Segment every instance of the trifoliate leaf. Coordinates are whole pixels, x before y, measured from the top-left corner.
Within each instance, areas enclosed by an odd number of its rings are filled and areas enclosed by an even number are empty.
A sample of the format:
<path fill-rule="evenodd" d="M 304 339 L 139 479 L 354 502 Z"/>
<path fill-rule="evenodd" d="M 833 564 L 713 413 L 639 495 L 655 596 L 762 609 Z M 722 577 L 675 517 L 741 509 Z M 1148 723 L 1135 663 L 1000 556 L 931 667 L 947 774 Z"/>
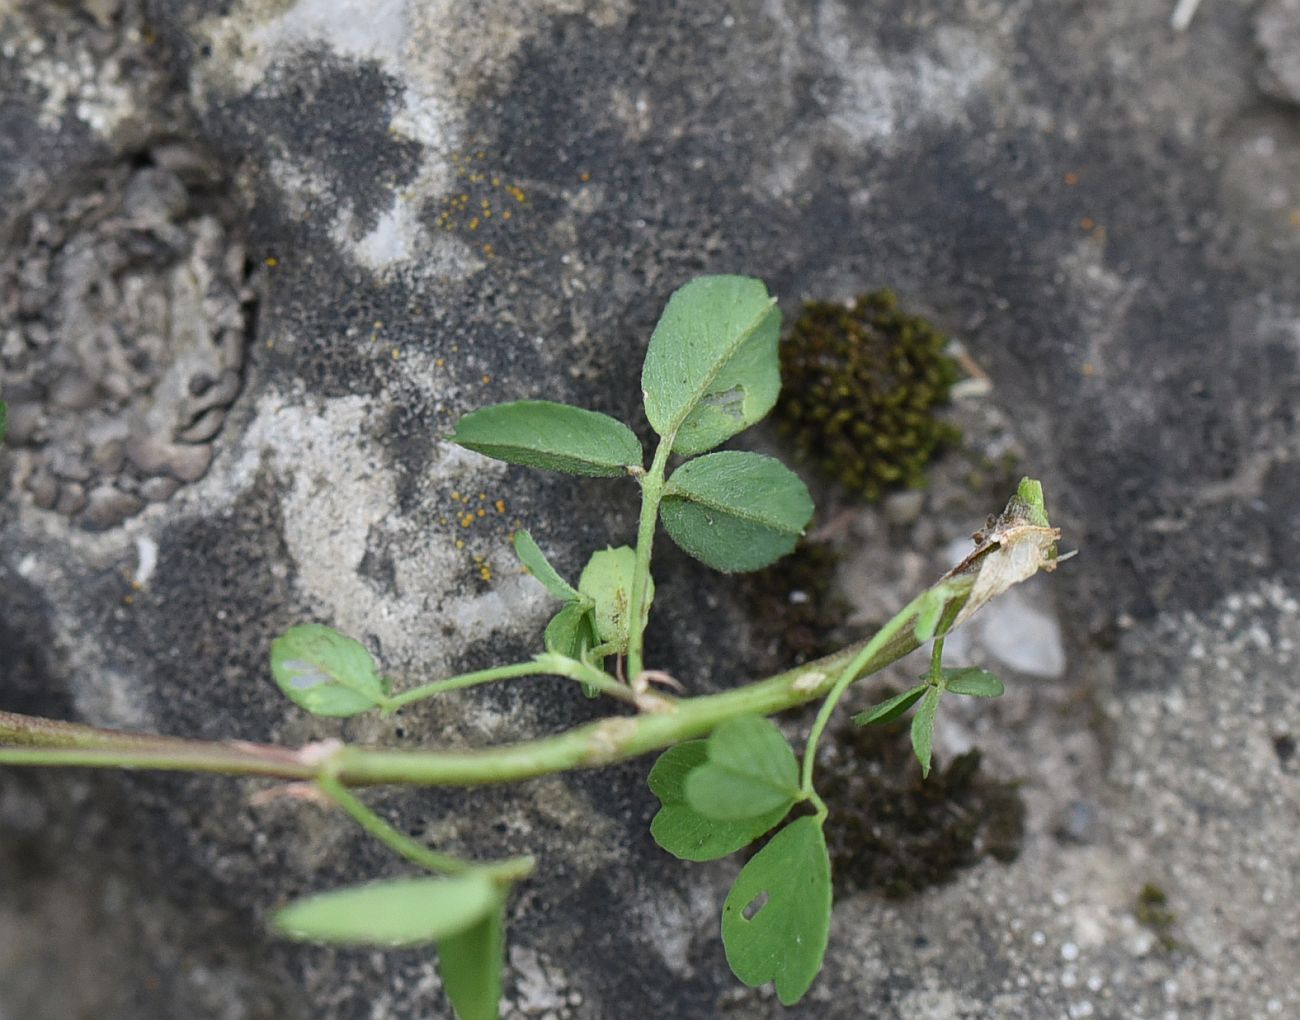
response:
<path fill-rule="evenodd" d="M 681 860 L 706 861 L 721 858 L 747 845 L 779 823 L 789 809 L 788 805 L 782 805 L 765 814 L 743 819 L 723 820 L 707 817 L 691 807 L 687 800 L 685 787 L 688 775 L 708 760 L 707 740 L 691 740 L 669 749 L 661 755 L 650 772 L 647 784 L 662 804 L 651 823 L 651 832 L 658 845 Z"/>
<path fill-rule="evenodd" d="M 790 745 L 775 725 L 761 716 L 744 716 L 724 722 L 707 739 L 707 761 L 691 770 L 685 782 L 686 801 L 692 810 L 708 818 L 723 820 L 748 819 L 790 807 L 800 794 L 798 765 Z"/>

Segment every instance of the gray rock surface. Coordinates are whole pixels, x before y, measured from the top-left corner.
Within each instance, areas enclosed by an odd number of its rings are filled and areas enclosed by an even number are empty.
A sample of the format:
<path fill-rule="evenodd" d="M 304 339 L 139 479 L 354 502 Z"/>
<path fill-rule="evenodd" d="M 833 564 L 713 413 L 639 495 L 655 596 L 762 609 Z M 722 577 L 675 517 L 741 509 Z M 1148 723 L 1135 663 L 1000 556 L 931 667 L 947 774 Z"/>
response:
<path fill-rule="evenodd" d="M 0 1 L 0 384 L 17 389 L 14 444 L 0 456 L 0 707 L 111 725 L 292 743 L 330 735 L 402 745 L 477 745 L 556 730 L 599 711 L 560 682 L 523 682 L 434 702 L 390 720 L 312 721 L 284 703 L 265 676 L 268 642 L 288 623 L 317 618 L 359 636 L 402 678 L 481 666 L 529 653 L 548 606 L 512 563 L 506 536 L 523 522 L 570 575 L 590 547 L 628 540 L 634 524 L 629 486 L 505 470 L 442 442 L 456 416 L 484 402 L 545 395 L 638 421 L 638 364 L 651 327 L 670 290 L 701 271 L 763 276 L 786 307 L 887 285 L 957 335 L 990 379 L 957 402 L 970 446 L 938 467 L 920 515 L 850 512 L 844 589 L 866 627 L 940 570 L 948 544 L 981 523 L 1008 477 L 1037 474 L 1078 558 L 966 647 L 971 660 L 1030 668 L 998 703 L 956 706 L 936 734 L 941 756 L 980 747 L 987 772 L 1022 783 L 1026 833 L 1016 862 L 984 860 L 949 884 L 901 901 L 862 891 L 839 902 L 825 974 L 793 1016 L 1263 1018 L 1300 1015 L 1296 646 L 1300 638 L 1300 112 L 1283 97 L 1294 4 L 1202 3 L 1187 32 L 1172 32 L 1168 0 L 1052 5 L 1014 0 L 633 4 L 624 0 L 233 0 Z M 247 783 L 178 776 L 20 773 L 0 771 L 0 1018 L 428 1018 L 448 1015 L 427 953 L 330 952 L 280 944 L 261 933 L 267 911 L 293 895 L 402 867 L 338 819 L 296 803 L 249 804 Z M 455 851 L 538 854 L 541 871 L 512 902 L 508 1017 L 776 1017 L 781 1007 L 727 974 L 715 918 L 736 864 L 682 866 L 653 847 L 644 762 L 502 790 L 374 794 L 407 830 Z M 759 639 L 728 582 L 663 551 L 652 658 L 701 691 L 740 683 Z M 1022 660 L 1006 649 L 1027 613 L 1038 637 Z M 822 491 L 823 524 L 836 520 L 837 494 Z"/>

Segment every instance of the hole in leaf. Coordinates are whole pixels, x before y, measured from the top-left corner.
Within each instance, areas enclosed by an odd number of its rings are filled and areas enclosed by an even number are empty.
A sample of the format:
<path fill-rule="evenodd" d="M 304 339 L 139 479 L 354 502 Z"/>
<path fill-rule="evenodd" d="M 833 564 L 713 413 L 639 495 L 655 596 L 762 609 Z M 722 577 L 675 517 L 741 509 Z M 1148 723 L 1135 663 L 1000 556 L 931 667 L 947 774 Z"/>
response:
<path fill-rule="evenodd" d="M 755 896 L 745 907 L 742 911 L 742 917 L 747 921 L 752 921 L 755 917 L 767 904 L 769 900 L 769 894 L 765 889 Z"/>
<path fill-rule="evenodd" d="M 710 407 L 731 418 L 737 420 L 743 420 L 745 391 L 743 387 L 736 385 L 727 390 L 708 394 L 699 401 L 699 407 Z"/>
<path fill-rule="evenodd" d="M 330 678 L 324 674 L 312 663 L 301 660 L 288 660 L 283 665 L 285 669 L 296 674 L 289 681 L 291 687 L 302 690 L 310 689 L 325 683 L 329 682 Z"/>

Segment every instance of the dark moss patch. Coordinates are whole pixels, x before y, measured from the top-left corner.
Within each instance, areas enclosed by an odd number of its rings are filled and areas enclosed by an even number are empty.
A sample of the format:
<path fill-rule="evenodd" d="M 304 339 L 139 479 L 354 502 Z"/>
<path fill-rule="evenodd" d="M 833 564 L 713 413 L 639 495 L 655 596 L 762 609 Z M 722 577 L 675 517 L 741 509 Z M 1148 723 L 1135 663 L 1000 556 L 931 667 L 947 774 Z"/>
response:
<path fill-rule="evenodd" d="M 1167 895 L 1162 888 L 1152 883 L 1147 883 L 1139 890 L 1134 909 L 1134 917 L 1157 937 L 1158 943 L 1167 953 L 1178 948 L 1179 944 L 1171 933 L 1177 917 L 1169 908 Z"/>
<path fill-rule="evenodd" d="M 807 302 L 781 347 L 783 390 L 777 413 L 783 430 L 793 438 L 802 455 L 851 491 L 874 500 L 893 487 L 923 485 L 925 465 L 942 447 L 956 442 L 961 434 L 952 424 L 935 419 L 934 410 L 947 401 L 950 387 L 959 378 L 956 364 L 942 352 L 949 339 L 924 319 L 901 310 L 892 292 L 882 291 L 861 295 L 852 306 L 826 302 Z"/>
<path fill-rule="evenodd" d="M 766 569 L 742 576 L 742 602 L 755 635 L 753 670 L 771 672 L 797 665 L 831 653 L 845 643 L 836 638 L 848 615 L 850 604 L 834 587 L 833 580 L 841 554 L 829 543 L 802 540 L 793 552 Z"/>
<path fill-rule="evenodd" d="M 837 892 L 877 891 L 891 897 L 904 897 L 952 880 L 960 870 L 973 866 L 987 855 L 1005 864 L 1017 858 L 1023 839 L 1025 811 L 1017 783 L 991 778 L 982 769 L 982 754 L 976 749 L 959 756 L 942 768 L 937 759 L 930 778 L 923 781 L 908 736 L 910 717 L 887 725 L 861 728 L 846 724 L 837 735 L 830 760 L 821 764 L 818 789 L 831 810 L 826 829 Z"/>

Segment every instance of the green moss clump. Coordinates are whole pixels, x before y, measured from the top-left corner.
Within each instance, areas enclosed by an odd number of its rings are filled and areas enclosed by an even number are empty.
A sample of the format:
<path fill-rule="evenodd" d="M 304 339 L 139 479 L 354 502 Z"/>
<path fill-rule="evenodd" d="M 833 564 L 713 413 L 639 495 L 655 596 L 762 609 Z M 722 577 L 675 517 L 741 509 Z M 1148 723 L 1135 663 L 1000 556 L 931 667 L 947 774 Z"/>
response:
<path fill-rule="evenodd" d="M 982 768 L 982 756 L 977 749 L 956 757 L 944 768 L 937 763 L 928 780 L 923 780 L 913 755 L 909 734 L 910 716 L 882 726 L 858 727 L 847 724 L 839 730 L 829 760 L 820 763 L 818 788 L 830 809 L 826 832 L 836 887 L 842 892 L 874 890 L 891 897 L 905 897 L 950 880 L 988 855 L 1005 864 L 1018 856 L 1024 835 L 1025 809 L 1017 783 L 991 778 Z"/>
<path fill-rule="evenodd" d="M 1174 913 L 1169 909 L 1167 896 L 1163 889 L 1153 883 L 1146 883 L 1139 892 L 1134 910 L 1134 917 L 1156 936 L 1161 947 L 1168 953 L 1178 948 L 1179 944 L 1171 933 L 1176 920 Z"/>
<path fill-rule="evenodd" d="M 948 423 L 936 420 L 933 410 L 947 401 L 950 387 L 960 376 L 955 362 L 943 353 L 948 337 L 922 318 L 901 311 L 892 292 L 880 291 L 861 295 L 851 307 L 827 302 L 808 302 L 781 347 L 782 398 L 777 411 L 783 430 L 792 437 L 803 455 L 850 490 L 874 501 L 893 486 L 922 486 L 924 465 L 944 446 L 960 440 L 960 430 Z"/>

